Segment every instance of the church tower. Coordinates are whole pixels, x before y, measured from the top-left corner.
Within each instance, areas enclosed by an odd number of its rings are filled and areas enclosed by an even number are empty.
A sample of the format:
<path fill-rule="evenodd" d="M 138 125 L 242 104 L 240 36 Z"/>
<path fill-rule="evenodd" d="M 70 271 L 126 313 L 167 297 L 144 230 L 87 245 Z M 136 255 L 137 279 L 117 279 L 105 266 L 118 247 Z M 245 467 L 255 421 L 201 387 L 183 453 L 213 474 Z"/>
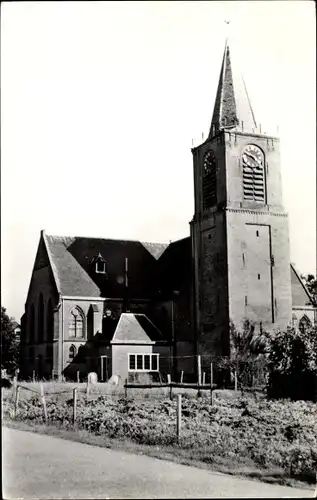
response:
<path fill-rule="evenodd" d="M 288 217 L 283 208 L 279 145 L 279 138 L 263 134 L 257 125 L 243 79 L 234 74 L 231 62 L 229 45 L 226 41 L 210 131 L 207 140 L 192 149 L 194 169 L 195 212 L 191 225 L 191 233 L 194 275 L 194 313 L 198 353 L 216 356 L 230 354 L 229 331 L 230 320 L 239 328 L 245 318 L 269 330 L 286 327 L 291 319 L 291 294 Z"/>

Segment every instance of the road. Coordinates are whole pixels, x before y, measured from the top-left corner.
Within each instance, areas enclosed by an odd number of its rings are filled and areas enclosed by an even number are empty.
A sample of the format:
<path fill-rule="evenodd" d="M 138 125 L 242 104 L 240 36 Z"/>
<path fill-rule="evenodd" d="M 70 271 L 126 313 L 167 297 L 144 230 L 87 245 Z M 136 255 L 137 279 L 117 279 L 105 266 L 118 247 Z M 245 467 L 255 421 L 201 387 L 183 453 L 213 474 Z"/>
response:
<path fill-rule="evenodd" d="M 276 485 L 272 485 L 197 468 L 178 464 L 145 456 L 107 449 L 39 434 L 3 427 L 2 441 L 3 493 L 5 499 L 61 499 L 154 498 L 234 498 L 303 497 L 314 498 L 314 489 L 298 489 Z"/>

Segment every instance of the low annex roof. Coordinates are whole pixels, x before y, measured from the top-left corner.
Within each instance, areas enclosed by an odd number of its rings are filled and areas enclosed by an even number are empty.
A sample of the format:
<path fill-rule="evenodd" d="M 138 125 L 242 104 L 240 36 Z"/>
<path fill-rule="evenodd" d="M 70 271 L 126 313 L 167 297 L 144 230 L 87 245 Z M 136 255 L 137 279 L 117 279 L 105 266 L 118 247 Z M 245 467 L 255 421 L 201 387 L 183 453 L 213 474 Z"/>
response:
<path fill-rule="evenodd" d="M 163 340 L 163 337 L 161 333 L 154 325 L 145 314 L 122 313 L 113 336 L 111 343 L 114 344 L 153 344 L 157 341 Z"/>

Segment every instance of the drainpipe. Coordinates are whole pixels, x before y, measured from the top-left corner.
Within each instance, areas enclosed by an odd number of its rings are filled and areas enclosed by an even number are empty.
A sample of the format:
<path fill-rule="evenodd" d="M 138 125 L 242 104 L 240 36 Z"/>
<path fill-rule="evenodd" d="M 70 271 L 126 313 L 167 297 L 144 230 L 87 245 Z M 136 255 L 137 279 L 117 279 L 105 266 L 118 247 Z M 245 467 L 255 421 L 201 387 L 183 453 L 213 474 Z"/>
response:
<path fill-rule="evenodd" d="M 172 325 L 171 323 L 172 329 L 171 341 L 172 345 L 171 352 L 172 356 L 171 363 L 171 374 L 174 379 L 174 369 L 175 365 L 174 361 L 175 349 L 174 345 L 175 341 L 174 334 L 174 297 L 172 297 L 171 311 L 172 313 Z"/>
<path fill-rule="evenodd" d="M 62 381 L 64 366 L 64 300 L 65 299 L 61 298 L 61 302 L 62 318 L 61 344 L 61 359 L 60 366 L 61 370 L 60 377 Z"/>

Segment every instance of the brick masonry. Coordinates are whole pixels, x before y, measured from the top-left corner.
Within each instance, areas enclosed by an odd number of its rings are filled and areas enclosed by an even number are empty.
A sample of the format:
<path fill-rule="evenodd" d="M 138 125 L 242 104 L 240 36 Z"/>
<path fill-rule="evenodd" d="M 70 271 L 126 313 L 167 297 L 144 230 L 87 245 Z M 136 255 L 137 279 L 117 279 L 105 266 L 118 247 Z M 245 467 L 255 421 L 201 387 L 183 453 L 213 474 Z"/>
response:
<path fill-rule="evenodd" d="M 223 131 L 193 150 L 194 166 L 195 212 L 191 230 L 195 262 L 195 281 L 196 327 L 199 349 L 204 353 L 223 355 L 228 354 L 229 347 L 228 326 L 230 318 L 238 325 L 247 317 L 270 330 L 277 328 L 285 328 L 291 319 L 292 304 L 291 295 L 288 220 L 283 207 L 278 139 L 264 136 L 230 131 Z M 262 150 L 265 159 L 266 203 L 244 201 L 243 196 L 242 169 L 241 158 L 244 148 L 248 144 L 255 144 Z M 217 164 L 217 206 L 203 210 L 202 195 L 202 172 L 204 155 L 211 149 L 215 153 Z"/>

